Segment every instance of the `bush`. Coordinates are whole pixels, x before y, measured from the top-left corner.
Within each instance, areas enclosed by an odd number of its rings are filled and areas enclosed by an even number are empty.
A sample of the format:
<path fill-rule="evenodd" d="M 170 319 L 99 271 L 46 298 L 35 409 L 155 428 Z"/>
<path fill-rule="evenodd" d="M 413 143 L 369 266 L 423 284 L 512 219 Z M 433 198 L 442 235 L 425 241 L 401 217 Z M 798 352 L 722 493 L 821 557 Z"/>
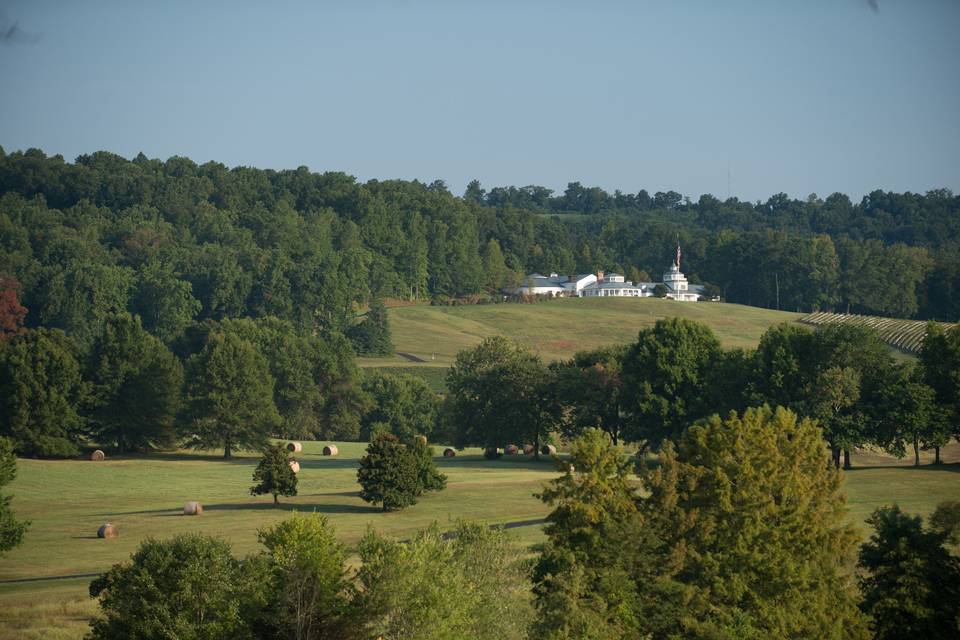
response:
<path fill-rule="evenodd" d="M 439 491 L 445 489 L 447 479 L 446 475 L 440 472 L 435 462 L 433 448 L 426 443 L 416 438 L 413 442 L 408 446 L 416 458 L 418 470 L 418 481 L 422 491 Z"/>

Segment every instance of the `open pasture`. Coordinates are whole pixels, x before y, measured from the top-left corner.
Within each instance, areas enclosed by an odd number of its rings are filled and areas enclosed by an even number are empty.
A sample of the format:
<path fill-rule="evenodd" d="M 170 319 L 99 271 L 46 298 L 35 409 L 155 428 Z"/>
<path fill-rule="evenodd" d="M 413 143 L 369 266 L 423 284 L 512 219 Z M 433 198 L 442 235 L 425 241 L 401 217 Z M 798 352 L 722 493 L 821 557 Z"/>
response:
<path fill-rule="evenodd" d="M 706 323 L 715 332 L 725 347 L 755 347 L 765 330 L 776 323 L 797 321 L 801 314 L 723 303 L 687 303 L 655 298 L 629 299 L 560 298 L 533 304 L 514 304 L 447 306 L 414 305 L 389 309 L 390 328 L 397 355 L 389 358 L 360 358 L 361 366 L 449 367 L 459 351 L 477 345 L 485 336 L 502 335 L 515 339 L 539 354 L 547 361 L 569 358 L 576 352 L 605 346 L 633 342 L 639 330 L 653 326 L 657 320 L 672 317 L 682 317 Z"/>
<path fill-rule="evenodd" d="M 326 513 L 345 543 L 352 546 L 369 526 L 402 539 L 435 521 L 442 527 L 460 517 L 496 524 L 541 519 L 549 510 L 533 496 L 556 472 L 551 462 L 515 456 L 487 462 L 477 449 L 466 450 L 453 459 L 442 458 L 437 446 L 438 464 L 449 479 L 447 490 L 424 496 L 417 505 L 400 512 L 386 513 L 360 500 L 355 479 L 357 461 L 366 446 L 361 443 L 337 443 L 341 453 L 335 458 L 321 456 L 322 442 L 304 442 L 304 451 L 297 456 L 302 465 L 298 497 L 281 499 L 281 506 L 274 508 L 271 497 L 248 495 L 256 457 L 250 453 L 227 461 L 212 454 L 186 452 L 114 458 L 101 462 L 20 460 L 18 478 L 10 488 L 18 515 L 33 521 L 24 543 L 0 561 L 0 580 L 19 582 L 0 584 L 0 638 L 80 638 L 85 630 L 85 618 L 95 611 L 86 593 L 90 578 L 22 583 L 22 579 L 98 572 L 127 559 L 143 538 L 162 538 L 188 531 L 226 537 L 238 554 L 258 551 L 257 530 L 287 517 L 293 509 Z M 928 514 L 939 501 L 960 497 L 960 446 L 954 443 L 944 449 L 945 466 L 913 468 L 908 462 L 872 452 L 858 452 L 854 458 L 855 469 L 845 473 L 851 520 L 860 524 L 877 506 L 896 502 L 910 512 Z M 543 539 L 540 525 L 513 529 L 519 554 Z M 121 537 L 110 541 L 96 538 L 97 528 L 106 521 L 118 525 Z M 205 505 L 202 516 L 182 516 L 183 504 L 196 499 Z"/>

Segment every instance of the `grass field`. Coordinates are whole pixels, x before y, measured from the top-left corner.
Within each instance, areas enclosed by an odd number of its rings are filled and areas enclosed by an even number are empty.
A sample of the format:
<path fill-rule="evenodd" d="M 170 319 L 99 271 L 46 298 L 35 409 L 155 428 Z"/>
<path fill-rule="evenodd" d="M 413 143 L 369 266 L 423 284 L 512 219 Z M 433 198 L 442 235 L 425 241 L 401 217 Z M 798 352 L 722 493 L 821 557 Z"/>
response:
<path fill-rule="evenodd" d="M 551 463 L 516 457 L 486 462 L 476 449 L 438 463 L 450 479 L 446 491 L 424 497 L 418 504 L 402 512 L 384 513 L 360 500 L 354 472 L 364 444 L 342 443 L 337 459 L 320 456 L 321 443 L 304 443 L 299 495 L 274 508 L 269 496 L 251 497 L 248 491 L 256 458 L 248 455 L 230 461 L 194 453 L 163 454 L 131 458 L 113 458 L 103 462 L 20 460 L 18 478 L 10 487 L 17 516 L 33 520 L 24 543 L 0 561 L 0 580 L 95 572 L 127 559 L 140 542 L 147 537 L 164 537 L 184 532 L 199 532 L 228 538 L 238 555 L 258 550 L 256 531 L 288 516 L 293 509 L 326 513 L 347 545 L 354 544 L 369 526 L 402 539 L 437 520 L 443 528 L 460 516 L 496 524 L 544 517 L 548 509 L 531 495 L 556 474 Z M 904 462 L 868 451 L 854 455 L 855 470 L 845 473 L 852 522 L 860 523 L 879 505 L 897 502 L 911 512 L 928 514 L 939 501 L 960 495 L 960 445 L 953 444 L 944 450 L 945 466 L 913 468 Z M 47 582 L 0 584 L 0 638 L 80 638 L 84 633 L 87 618 L 96 610 L 86 593 L 90 578 Z M 511 530 L 518 546 L 524 548 L 543 539 L 540 526 Z M 115 540 L 96 539 L 98 525 L 109 521 L 119 526 L 122 536 Z M 200 500 L 206 507 L 201 517 L 181 516 L 182 504 L 189 500 Z"/>
<path fill-rule="evenodd" d="M 562 298 L 536 304 L 469 305 L 456 307 L 419 305 L 391 308 L 389 312 L 390 327 L 397 352 L 410 355 L 425 361 L 420 364 L 400 355 L 389 358 L 361 358 L 360 365 L 367 367 L 404 367 L 408 369 L 450 366 L 458 351 L 474 346 L 487 336 L 503 335 L 516 339 L 540 354 L 547 361 L 568 358 L 578 351 L 634 341 L 639 330 L 652 326 L 657 320 L 670 317 L 684 317 L 710 325 L 725 347 L 754 347 L 768 327 L 781 322 L 795 322 L 801 314 L 723 303 L 685 303 L 656 298 L 616 299 Z"/>

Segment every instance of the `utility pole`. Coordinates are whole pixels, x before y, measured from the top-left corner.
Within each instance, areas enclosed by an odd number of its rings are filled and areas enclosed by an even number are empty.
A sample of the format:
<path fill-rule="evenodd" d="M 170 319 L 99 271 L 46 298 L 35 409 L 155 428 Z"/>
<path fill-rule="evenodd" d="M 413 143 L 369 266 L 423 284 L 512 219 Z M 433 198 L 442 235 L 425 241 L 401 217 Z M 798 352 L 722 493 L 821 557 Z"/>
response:
<path fill-rule="evenodd" d="M 778 273 L 775 273 L 776 296 L 776 309 L 780 311 L 780 299 L 779 284 Z"/>

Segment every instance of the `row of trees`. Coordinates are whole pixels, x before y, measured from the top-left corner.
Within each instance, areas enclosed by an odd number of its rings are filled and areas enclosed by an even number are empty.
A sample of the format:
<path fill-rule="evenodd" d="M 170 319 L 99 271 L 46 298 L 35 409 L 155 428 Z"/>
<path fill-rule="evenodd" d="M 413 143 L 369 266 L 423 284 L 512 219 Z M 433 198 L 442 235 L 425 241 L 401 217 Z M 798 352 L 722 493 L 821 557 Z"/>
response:
<path fill-rule="evenodd" d="M 957 224 L 960 199 L 943 190 L 923 195 L 875 192 L 855 206 L 843 195 L 797 202 L 780 194 L 756 205 L 706 196 L 688 205 L 670 191 L 648 198 L 619 196 L 620 205 L 593 216 L 551 216 L 540 212 L 583 211 L 595 190 L 572 190 L 561 209 L 473 191 L 457 198 L 440 182 L 371 181 L 361 185 L 345 174 L 227 168 L 214 162 L 199 166 L 182 157 L 161 162 L 140 156 L 130 161 L 104 152 L 81 157 L 73 164 L 34 150 L 7 154 L 0 150 L 0 275 L 17 283 L 29 327 L 61 328 L 86 347 L 108 314 L 123 311 L 142 316 L 146 330 L 169 343 L 195 320 L 274 316 L 311 330 L 346 331 L 354 324 L 354 313 L 376 297 L 462 297 L 517 284 L 526 273 L 618 271 L 636 280 L 651 280 L 669 263 L 677 236 L 684 243 L 685 268 L 693 281 L 712 285 L 730 301 L 788 309 L 833 308 L 886 315 L 932 317 L 951 320 L 960 316 L 960 229 Z"/>
<path fill-rule="evenodd" d="M 447 378 L 448 396 L 444 407 L 450 436 L 458 445 L 503 446 L 510 442 L 537 442 L 551 430 L 573 439 L 586 428 L 599 427 L 616 443 L 623 441 L 659 449 L 666 440 L 676 442 L 690 425 L 709 416 L 766 404 L 790 408 L 800 415 L 816 419 L 832 449 L 835 463 L 849 466 L 851 449 L 870 443 L 902 456 L 910 446 L 919 465 L 919 450 L 932 448 L 939 463 L 939 447 L 960 433 L 960 327 L 946 332 L 931 322 L 920 363 L 897 361 L 872 329 L 847 325 L 827 325 L 815 331 L 787 324 L 772 327 L 762 337 L 756 351 L 725 350 L 707 325 L 678 318 L 658 321 L 652 328 L 641 330 L 634 344 L 577 354 L 572 360 L 545 365 L 536 355 L 502 337 L 488 338 L 475 348 L 460 353 Z"/>
<path fill-rule="evenodd" d="M 433 432 L 438 400 L 420 378 L 372 375 L 362 377 L 355 365 L 349 342 L 340 334 L 321 335 L 302 331 L 290 322 L 275 318 L 210 320 L 192 325 L 169 346 L 148 332 L 137 315 L 115 314 L 107 316 L 86 352 L 61 330 L 40 328 L 18 331 L 0 345 L 0 434 L 11 438 L 19 455 L 50 457 L 77 455 L 80 446 L 89 440 L 122 452 L 170 448 L 179 444 L 203 449 L 221 448 L 227 458 L 237 449 L 260 449 L 269 437 L 357 440 L 381 429 L 402 435 Z"/>
<path fill-rule="evenodd" d="M 288 638 L 293 640 L 371 638 L 523 638 L 530 609 L 526 577 L 519 562 L 509 560 L 511 548 L 503 532 L 475 524 L 460 523 L 451 536 L 442 535 L 434 526 L 403 545 L 370 531 L 358 544 L 359 566 L 355 570 L 347 563 L 347 551 L 323 515 L 295 516 L 259 533 L 262 552 L 237 559 L 223 540 L 196 535 L 144 542 L 128 562 L 116 565 L 90 584 L 90 595 L 98 599 L 101 614 L 92 622 L 91 638 L 106 640 L 137 638 Z"/>

